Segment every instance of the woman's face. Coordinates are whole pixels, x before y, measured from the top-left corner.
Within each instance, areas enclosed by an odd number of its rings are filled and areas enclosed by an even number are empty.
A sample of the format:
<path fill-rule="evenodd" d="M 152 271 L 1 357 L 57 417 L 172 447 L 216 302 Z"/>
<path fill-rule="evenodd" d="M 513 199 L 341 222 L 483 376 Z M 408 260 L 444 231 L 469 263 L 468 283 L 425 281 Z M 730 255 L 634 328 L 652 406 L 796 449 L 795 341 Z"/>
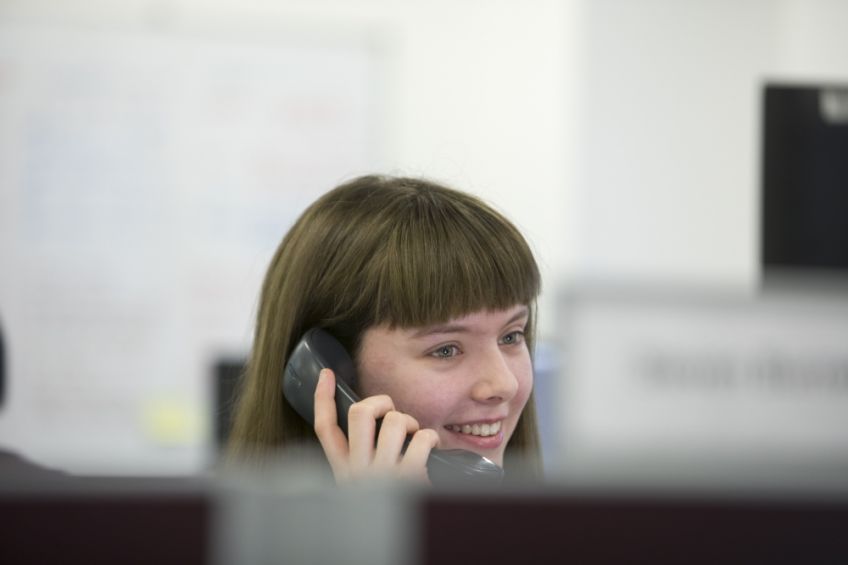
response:
<path fill-rule="evenodd" d="M 502 311 L 480 311 L 435 326 L 406 329 L 381 326 L 369 328 L 363 335 L 358 359 L 359 391 L 363 397 L 387 393 L 392 399 L 396 409 L 415 417 L 423 428 L 431 428 L 439 433 L 439 449 L 465 449 L 482 455 L 502 466 L 505 447 L 531 392 L 533 381 L 532 366 L 524 335 L 529 313 L 527 306 L 519 305 Z"/>

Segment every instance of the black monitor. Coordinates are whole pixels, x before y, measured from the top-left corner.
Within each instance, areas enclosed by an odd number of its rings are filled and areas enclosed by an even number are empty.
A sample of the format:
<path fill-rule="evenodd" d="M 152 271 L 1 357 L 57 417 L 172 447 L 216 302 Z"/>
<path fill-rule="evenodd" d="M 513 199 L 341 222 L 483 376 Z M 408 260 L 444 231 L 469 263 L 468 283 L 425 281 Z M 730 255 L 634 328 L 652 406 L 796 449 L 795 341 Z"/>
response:
<path fill-rule="evenodd" d="M 237 399 L 238 384 L 245 367 L 246 359 L 239 357 L 228 356 L 219 358 L 213 368 L 214 394 L 213 413 L 213 424 L 217 449 L 223 449 L 229 436 L 235 403 Z"/>
<path fill-rule="evenodd" d="M 814 272 L 835 271 L 848 274 L 848 85 L 777 85 L 766 85 L 764 93 L 763 134 L 761 255 L 764 271 L 784 270 Z"/>

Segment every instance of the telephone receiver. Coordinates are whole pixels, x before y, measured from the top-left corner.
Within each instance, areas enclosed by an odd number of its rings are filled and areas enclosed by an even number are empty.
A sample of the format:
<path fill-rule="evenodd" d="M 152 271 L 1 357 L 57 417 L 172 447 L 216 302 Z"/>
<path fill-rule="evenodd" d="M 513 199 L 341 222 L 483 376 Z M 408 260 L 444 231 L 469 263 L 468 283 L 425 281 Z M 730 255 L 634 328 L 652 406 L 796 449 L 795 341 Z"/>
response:
<path fill-rule="evenodd" d="M 335 396 L 338 425 L 347 436 L 348 430 L 348 412 L 351 406 L 360 400 L 354 390 L 357 383 L 357 375 L 354 362 L 339 341 L 324 329 L 312 328 L 306 332 L 292 353 L 284 370 L 282 381 L 283 395 L 288 402 L 305 421 L 314 426 L 314 395 L 320 371 L 325 368 L 333 369 L 336 377 L 336 387 Z M 433 486 L 461 482 L 500 482 L 504 475 L 503 469 L 488 459 L 472 452 L 458 449 L 444 450 L 432 449 L 427 462 L 428 475 Z M 404 449 L 410 440 L 408 436 Z"/>

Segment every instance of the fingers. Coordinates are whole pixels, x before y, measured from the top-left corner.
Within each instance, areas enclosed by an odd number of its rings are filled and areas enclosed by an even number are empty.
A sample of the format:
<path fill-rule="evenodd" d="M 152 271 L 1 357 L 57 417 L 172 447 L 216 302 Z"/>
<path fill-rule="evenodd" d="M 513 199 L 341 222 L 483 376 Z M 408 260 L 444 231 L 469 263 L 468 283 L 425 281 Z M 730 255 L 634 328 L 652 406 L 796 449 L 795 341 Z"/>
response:
<path fill-rule="evenodd" d="M 373 463 L 375 470 L 387 471 L 397 465 L 407 436 L 419 430 L 419 423 L 412 416 L 396 411 L 390 411 L 384 417 L 377 441 L 377 445 Z"/>
<path fill-rule="evenodd" d="M 337 415 L 335 403 L 335 375 L 331 369 L 323 369 L 320 374 L 314 397 L 314 428 L 317 436 L 331 466 L 333 473 L 337 480 L 344 480 L 349 476 L 350 472 L 348 461 L 348 441 L 344 434 L 337 424 Z"/>
<path fill-rule="evenodd" d="M 367 398 L 351 406 L 348 415 L 349 464 L 352 473 L 359 474 L 370 466 L 373 460 L 376 430 L 376 420 L 383 417 L 388 413 L 394 410 L 394 405 L 390 397 L 386 395 L 375 395 Z"/>
<path fill-rule="evenodd" d="M 435 430 L 427 428 L 417 431 L 412 438 L 408 446 L 404 455 L 399 464 L 399 471 L 402 476 L 418 480 L 428 481 L 426 466 L 427 461 L 431 451 L 439 445 L 439 438 L 438 434 Z"/>

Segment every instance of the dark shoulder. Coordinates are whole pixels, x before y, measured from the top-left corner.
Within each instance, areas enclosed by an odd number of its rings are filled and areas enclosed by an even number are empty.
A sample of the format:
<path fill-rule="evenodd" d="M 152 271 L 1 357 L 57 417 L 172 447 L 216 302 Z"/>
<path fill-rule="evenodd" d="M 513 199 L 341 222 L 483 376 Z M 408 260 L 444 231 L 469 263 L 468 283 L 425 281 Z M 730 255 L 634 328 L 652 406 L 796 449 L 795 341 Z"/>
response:
<path fill-rule="evenodd" d="M 0 478 L 51 478 L 68 477 L 65 473 L 37 464 L 18 454 L 4 449 L 0 449 Z"/>

